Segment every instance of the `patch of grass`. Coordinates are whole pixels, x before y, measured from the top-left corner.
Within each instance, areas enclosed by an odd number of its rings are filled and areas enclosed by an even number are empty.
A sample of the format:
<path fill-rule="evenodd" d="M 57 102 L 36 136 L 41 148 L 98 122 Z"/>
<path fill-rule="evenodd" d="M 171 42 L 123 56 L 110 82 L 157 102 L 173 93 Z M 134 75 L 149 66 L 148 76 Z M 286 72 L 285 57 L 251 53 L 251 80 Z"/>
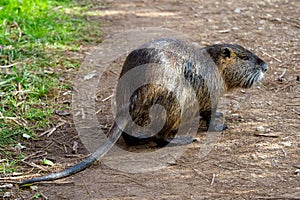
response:
<path fill-rule="evenodd" d="M 10 161 L 6 160 L 5 162 L 1 162 L 4 164 L 0 165 L 0 173 L 4 174 L 8 174 L 11 173 L 16 172 L 16 170 L 15 166 L 18 161 L 16 160 L 12 160 Z"/>
<path fill-rule="evenodd" d="M 13 146 L 21 139 L 23 134 L 34 135 L 36 129 L 46 129 L 51 123 L 50 119 L 53 114 L 55 109 L 59 109 L 60 105 L 56 104 L 54 100 L 57 93 L 65 88 L 70 87 L 67 83 L 60 79 L 62 72 L 71 69 L 76 69 L 80 64 L 80 60 L 73 59 L 69 59 L 65 52 L 78 51 L 80 44 L 87 40 L 82 36 L 89 38 L 90 34 L 85 27 L 94 25 L 86 21 L 84 17 L 80 15 L 80 11 L 84 10 L 84 7 L 78 7 L 75 2 L 66 0 L 1 0 L 0 3 L 0 148 L 4 148 L 8 145 Z M 100 33 L 97 31 L 98 36 L 100 39 Z M 16 162 L 12 164 L 6 166 L 13 166 Z"/>

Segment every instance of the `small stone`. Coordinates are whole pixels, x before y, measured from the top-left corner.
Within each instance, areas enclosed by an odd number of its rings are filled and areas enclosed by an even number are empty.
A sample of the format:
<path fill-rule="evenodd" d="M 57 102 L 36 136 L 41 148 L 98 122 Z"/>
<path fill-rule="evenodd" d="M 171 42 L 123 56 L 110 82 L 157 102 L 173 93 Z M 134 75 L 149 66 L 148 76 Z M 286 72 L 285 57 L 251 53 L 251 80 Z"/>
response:
<path fill-rule="evenodd" d="M 282 145 L 286 147 L 291 147 L 292 146 L 292 142 L 288 141 L 284 141 L 286 142 L 281 142 Z"/>
<path fill-rule="evenodd" d="M 238 113 L 234 113 L 233 112 L 232 117 L 239 117 L 239 114 Z"/>
<path fill-rule="evenodd" d="M 10 192 L 6 192 L 3 194 L 3 198 L 10 198 L 12 195 L 12 193 Z"/>
<path fill-rule="evenodd" d="M 72 148 L 72 152 L 73 154 L 77 154 L 78 150 L 78 142 L 76 141 L 74 141 Z"/>
<path fill-rule="evenodd" d="M 21 150 L 26 148 L 26 146 L 25 146 L 20 143 L 19 143 L 14 147 Z"/>
<path fill-rule="evenodd" d="M 37 191 L 38 187 L 39 186 L 35 186 L 34 185 L 30 186 L 30 189 L 34 191 Z"/>
<path fill-rule="evenodd" d="M 93 77 L 97 75 L 95 73 L 91 73 L 86 75 L 83 77 L 83 80 L 89 80 L 93 78 Z"/>
<path fill-rule="evenodd" d="M 256 154 L 251 154 L 252 159 L 254 160 L 258 160 L 258 158 Z"/>
<path fill-rule="evenodd" d="M 233 105 L 232 106 L 232 112 L 238 112 L 239 108 L 240 108 L 239 104 L 235 104 Z"/>
<path fill-rule="evenodd" d="M 234 13 L 241 13 L 241 9 L 240 8 L 236 8 L 234 11 Z"/>
<path fill-rule="evenodd" d="M 56 110 L 55 113 L 56 114 L 60 116 L 67 116 L 71 115 L 71 113 L 67 111 L 63 110 Z"/>
<path fill-rule="evenodd" d="M 25 133 L 24 134 L 23 132 L 22 137 L 27 139 L 31 138 L 31 136 Z"/>
<path fill-rule="evenodd" d="M 67 95 L 71 95 L 72 94 L 72 90 L 71 92 L 70 90 L 65 92 L 64 91 L 63 96 Z"/>
<path fill-rule="evenodd" d="M 263 133 L 265 130 L 266 129 L 262 126 L 258 126 L 256 129 L 258 132 Z"/>

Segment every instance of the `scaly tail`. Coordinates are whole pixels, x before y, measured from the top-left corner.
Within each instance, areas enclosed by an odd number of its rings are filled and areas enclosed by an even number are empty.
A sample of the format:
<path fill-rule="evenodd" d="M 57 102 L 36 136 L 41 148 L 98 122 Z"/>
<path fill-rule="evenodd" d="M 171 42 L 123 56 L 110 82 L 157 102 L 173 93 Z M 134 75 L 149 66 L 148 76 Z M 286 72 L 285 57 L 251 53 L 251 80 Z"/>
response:
<path fill-rule="evenodd" d="M 65 170 L 60 172 L 54 173 L 40 177 L 38 177 L 30 179 L 24 181 L 19 184 L 21 186 L 26 186 L 27 184 L 31 184 L 37 182 L 46 181 L 50 181 L 66 177 L 79 172 L 89 167 L 90 166 L 97 160 L 104 156 L 113 146 L 122 134 L 122 130 L 119 127 L 116 122 L 115 122 L 110 130 L 108 139 L 105 143 L 104 145 L 99 148 L 92 154 L 87 158 L 79 163 Z"/>

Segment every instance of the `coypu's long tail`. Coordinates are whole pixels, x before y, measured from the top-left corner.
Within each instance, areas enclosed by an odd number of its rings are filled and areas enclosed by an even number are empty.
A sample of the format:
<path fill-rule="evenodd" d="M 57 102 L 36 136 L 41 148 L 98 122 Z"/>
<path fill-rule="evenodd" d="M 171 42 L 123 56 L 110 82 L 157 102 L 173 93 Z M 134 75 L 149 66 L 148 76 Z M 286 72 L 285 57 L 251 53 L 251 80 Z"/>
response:
<path fill-rule="evenodd" d="M 92 165 L 95 161 L 104 156 L 113 146 L 122 134 L 122 130 L 119 127 L 116 122 L 115 122 L 110 130 L 108 140 L 92 154 L 87 158 L 79 163 L 65 170 L 60 172 L 54 173 L 40 177 L 38 177 L 30 179 L 24 181 L 19 184 L 21 186 L 26 186 L 27 184 L 31 184 L 37 182 L 46 181 L 50 181 L 66 177 L 79 172 L 87 168 Z"/>

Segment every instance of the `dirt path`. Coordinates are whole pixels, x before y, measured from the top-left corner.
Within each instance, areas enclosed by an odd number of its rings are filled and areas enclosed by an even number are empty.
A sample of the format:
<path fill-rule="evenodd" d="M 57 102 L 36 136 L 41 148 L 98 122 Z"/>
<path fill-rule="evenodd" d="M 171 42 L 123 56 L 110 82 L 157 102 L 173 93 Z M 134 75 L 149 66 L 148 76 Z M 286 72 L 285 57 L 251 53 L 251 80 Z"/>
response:
<path fill-rule="evenodd" d="M 50 199 L 233 199 L 255 199 L 272 197 L 281 199 L 300 198 L 300 175 L 295 174 L 296 169 L 300 167 L 300 81 L 295 80 L 300 76 L 300 59 L 299 44 L 300 26 L 299 3 L 295 1 L 242 1 L 220 2 L 197 0 L 174 1 L 170 0 L 143 1 L 139 0 L 131 1 L 120 0 L 116 1 L 104 1 L 105 9 L 94 7 L 92 20 L 98 20 L 100 24 L 104 24 L 104 38 L 110 38 L 111 34 L 142 27 L 163 27 L 172 29 L 187 35 L 202 46 L 215 43 L 238 43 L 252 50 L 266 61 L 270 67 L 263 85 L 247 90 L 238 90 L 225 96 L 224 101 L 228 107 L 225 113 L 227 124 L 230 129 L 223 132 L 210 153 L 206 157 L 199 159 L 198 154 L 201 144 L 191 144 L 182 157 L 164 169 L 151 172 L 132 174 L 113 169 L 99 162 L 87 170 L 70 178 L 63 180 L 71 183 L 51 184 L 38 187 L 38 192 L 42 193 Z M 51 140 L 54 145 L 48 149 L 48 157 L 55 158 L 56 163 L 75 163 L 78 159 L 65 158 L 65 153 L 58 141 L 62 141 L 70 145 L 74 140 L 79 141 L 72 125 L 56 132 Z M 106 88 L 101 97 L 109 96 L 118 76 L 120 65 L 114 64 L 106 75 L 102 87 Z M 109 107 L 111 102 L 106 102 L 99 106 L 103 109 L 99 116 L 101 125 L 111 124 L 112 119 Z M 267 134 L 275 137 L 255 136 L 257 126 L 263 126 Z M 283 69 L 288 69 L 283 83 L 277 80 Z M 78 153 L 87 153 L 81 145 Z"/>

